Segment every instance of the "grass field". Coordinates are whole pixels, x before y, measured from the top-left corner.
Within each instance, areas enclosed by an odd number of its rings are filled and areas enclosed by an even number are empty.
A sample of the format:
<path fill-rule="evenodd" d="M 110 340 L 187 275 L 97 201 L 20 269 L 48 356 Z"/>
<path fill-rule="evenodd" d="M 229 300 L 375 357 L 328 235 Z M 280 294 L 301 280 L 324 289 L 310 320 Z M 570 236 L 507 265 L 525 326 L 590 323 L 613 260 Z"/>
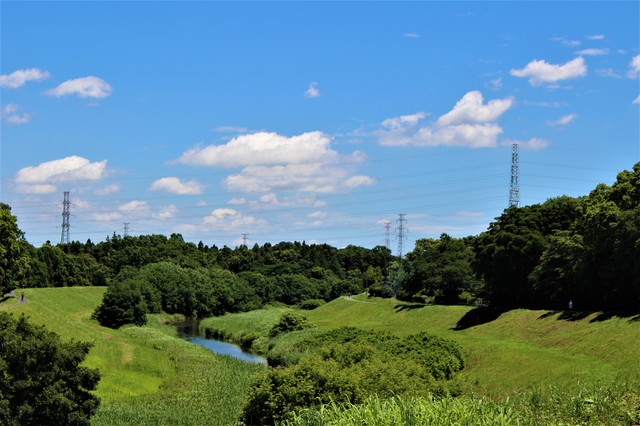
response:
<path fill-rule="evenodd" d="M 24 313 L 35 323 L 42 324 L 64 338 L 90 342 L 94 345 L 85 361 L 86 366 L 99 369 L 101 377 L 96 393 L 101 399 L 102 403 L 91 424 L 98 425 L 132 424 L 139 425 L 186 425 L 207 424 L 226 425 L 235 423 L 245 402 L 244 398 L 254 376 L 262 367 L 226 357 L 217 356 L 207 350 L 178 338 L 173 327 L 162 324 L 162 316 L 150 316 L 149 325 L 142 327 L 124 327 L 118 330 L 101 327 L 90 316 L 101 300 L 106 288 L 76 288 L 24 289 L 27 303 L 17 306 L 10 299 L 2 303 L 5 310 L 16 314 Z"/>
<path fill-rule="evenodd" d="M 393 299 L 367 298 L 361 295 L 349 300 L 341 298 L 304 313 L 318 329 L 295 332 L 270 342 L 273 352 L 281 353 L 303 337 L 336 327 L 347 326 L 386 331 L 402 336 L 424 331 L 456 340 L 465 350 L 467 365 L 460 378 L 465 393 L 498 398 L 510 396 L 527 389 L 550 385 L 564 388 L 620 382 L 640 383 L 640 323 L 638 316 L 624 317 L 606 317 L 600 313 L 566 315 L 562 312 L 515 310 L 503 314 L 496 320 L 461 330 L 455 330 L 459 320 L 473 308 L 462 306 L 425 306 L 400 302 Z M 236 314 L 206 320 L 207 327 L 233 330 L 232 334 L 241 332 L 240 324 L 251 324 L 252 332 L 259 334 L 273 325 L 278 315 L 269 309 L 245 314 Z M 258 350 L 267 347 L 262 339 L 258 339 Z"/>

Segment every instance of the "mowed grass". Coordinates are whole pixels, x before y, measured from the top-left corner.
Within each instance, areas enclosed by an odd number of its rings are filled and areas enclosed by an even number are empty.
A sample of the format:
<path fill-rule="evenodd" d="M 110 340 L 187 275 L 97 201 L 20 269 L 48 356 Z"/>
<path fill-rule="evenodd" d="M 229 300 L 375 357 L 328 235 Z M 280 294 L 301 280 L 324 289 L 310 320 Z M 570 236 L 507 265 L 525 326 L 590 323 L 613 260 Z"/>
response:
<path fill-rule="evenodd" d="M 504 313 L 496 320 L 462 330 L 456 330 L 457 322 L 473 308 L 462 306 L 425 306 L 401 302 L 393 299 L 366 298 L 359 296 L 354 302 L 339 298 L 306 314 L 314 324 L 326 328 L 349 326 L 388 331 L 401 336 L 424 331 L 456 340 L 466 352 L 467 366 L 460 376 L 466 392 L 489 396 L 505 396 L 538 386 L 550 385 L 570 388 L 578 384 L 606 383 L 617 381 L 640 383 L 640 322 L 637 317 L 612 317 L 601 320 L 604 316 L 598 313 L 568 316 L 572 319 L 563 319 L 566 313 L 545 311 L 515 310 Z"/>
<path fill-rule="evenodd" d="M 90 316 L 101 301 L 106 288 L 76 288 L 24 289 L 27 304 L 5 307 L 6 311 L 16 314 L 24 313 L 35 323 L 42 324 L 66 339 L 92 342 L 93 346 L 84 363 L 88 367 L 99 369 L 101 377 L 96 393 L 101 399 L 102 403 L 91 423 L 95 425 L 135 424 L 140 425 L 195 425 L 204 424 L 227 425 L 235 424 L 241 413 L 247 391 L 255 375 L 263 367 L 218 355 L 178 338 L 174 328 L 163 324 L 161 316 L 149 316 L 149 324 L 143 327 L 127 326 L 117 330 L 102 327 Z"/>

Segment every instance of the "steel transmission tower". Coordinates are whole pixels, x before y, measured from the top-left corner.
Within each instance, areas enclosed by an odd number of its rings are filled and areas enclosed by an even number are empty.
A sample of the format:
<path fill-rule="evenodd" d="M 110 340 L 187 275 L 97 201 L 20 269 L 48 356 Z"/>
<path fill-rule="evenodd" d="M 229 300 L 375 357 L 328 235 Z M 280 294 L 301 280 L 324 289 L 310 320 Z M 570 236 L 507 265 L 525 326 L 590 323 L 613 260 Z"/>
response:
<path fill-rule="evenodd" d="M 69 192 L 65 190 L 64 194 L 62 220 L 61 244 L 69 243 L 70 225 L 69 221 L 70 215 L 70 209 Z"/>
<path fill-rule="evenodd" d="M 129 225 L 130 223 L 126 222 L 128 223 L 123 223 L 124 225 L 124 237 L 129 237 Z"/>
<path fill-rule="evenodd" d="M 250 234 L 246 233 L 242 233 L 242 245 L 246 247 L 247 247 L 248 235 Z"/>
<path fill-rule="evenodd" d="M 404 240 L 407 238 L 406 233 L 409 231 L 406 227 L 406 223 L 405 214 L 403 213 L 397 215 L 400 217 L 396 221 L 397 225 L 396 230 L 397 234 L 396 236 L 398 240 L 398 257 L 402 260 L 403 252 L 403 248 Z"/>
<path fill-rule="evenodd" d="M 509 207 L 519 207 L 520 196 L 519 183 L 519 152 L 518 144 L 514 143 L 512 147 L 511 178 L 509 200 Z"/>
<path fill-rule="evenodd" d="M 390 232 L 391 222 L 387 221 L 384 222 L 385 232 L 385 247 L 390 250 Z"/>

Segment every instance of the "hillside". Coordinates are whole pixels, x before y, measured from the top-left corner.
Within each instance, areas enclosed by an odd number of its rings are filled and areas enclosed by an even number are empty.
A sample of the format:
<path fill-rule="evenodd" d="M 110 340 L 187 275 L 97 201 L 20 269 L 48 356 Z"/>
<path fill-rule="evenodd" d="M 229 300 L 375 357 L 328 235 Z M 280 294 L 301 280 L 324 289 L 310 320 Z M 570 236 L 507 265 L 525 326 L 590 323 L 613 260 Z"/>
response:
<path fill-rule="evenodd" d="M 205 418 L 217 424 L 231 424 L 236 420 L 244 403 L 244 396 L 255 373 L 262 368 L 227 357 L 219 357 L 207 350 L 176 337 L 175 329 L 161 324 L 162 316 L 150 316 L 149 325 L 142 327 L 125 327 L 115 330 L 99 326 L 90 316 L 102 299 L 105 287 L 73 287 L 68 288 L 24 289 L 27 303 L 18 306 L 10 299 L 0 305 L 6 310 L 16 314 L 25 313 L 33 322 L 44 325 L 64 338 L 92 342 L 93 346 L 85 362 L 88 367 L 99 369 L 101 377 L 96 393 L 103 402 L 92 421 L 94 425 L 133 424 L 147 425 L 156 424 L 202 424 Z"/>

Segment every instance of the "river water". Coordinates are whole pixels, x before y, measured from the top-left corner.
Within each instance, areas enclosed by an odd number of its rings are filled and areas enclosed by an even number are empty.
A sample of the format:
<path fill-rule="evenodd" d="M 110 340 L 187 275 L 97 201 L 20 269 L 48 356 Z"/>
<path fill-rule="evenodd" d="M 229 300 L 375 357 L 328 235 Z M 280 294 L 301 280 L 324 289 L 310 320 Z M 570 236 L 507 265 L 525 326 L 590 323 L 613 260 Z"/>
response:
<path fill-rule="evenodd" d="M 245 352 L 237 345 L 209 338 L 203 337 L 199 331 L 199 322 L 196 320 L 173 323 L 177 329 L 181 338 L 183 338 L 193 343 L 204 347 L 218 354 L 231 356 L 244 361 L 249 362 L 262 364 L 266 366 L 267 362 L 266 358 L 253 354 Z"/>

